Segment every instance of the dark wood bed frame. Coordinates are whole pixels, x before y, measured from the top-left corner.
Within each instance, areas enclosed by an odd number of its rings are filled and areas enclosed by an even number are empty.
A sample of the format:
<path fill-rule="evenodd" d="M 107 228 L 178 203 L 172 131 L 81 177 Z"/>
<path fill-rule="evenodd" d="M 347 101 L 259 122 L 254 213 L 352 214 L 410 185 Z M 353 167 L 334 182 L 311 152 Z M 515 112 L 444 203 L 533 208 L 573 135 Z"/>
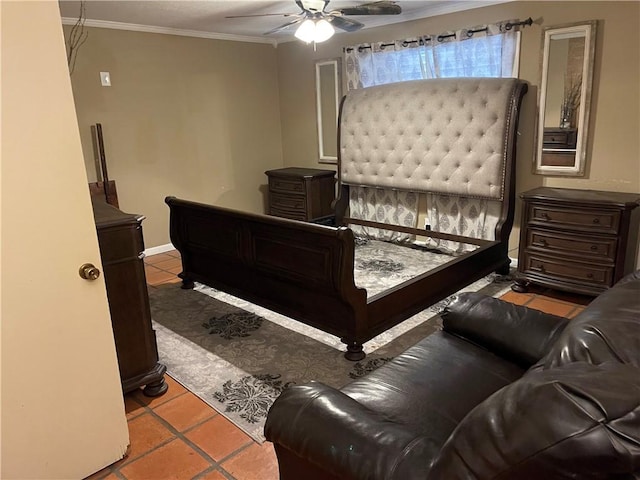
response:
<path fill-rule="evenodd" d="M 525 83 L 518 81 L 510 107 L 512 121 L 508 127 L 503 206 L 494 241 L 483 240 L 347 218 L 348 185 L 339 185 L 340 194 L 336 203 L 336 218 L 339 225 L 356 224 L 373 225 L 414 234 L 461 241 L 479 246 L 476 250 L 457 257 L 443 265 L 369 298 L 366 291 L 356 286 L 354 280 L 354 233 L 346 226 L 333 227 L 270 216 L 248 213 L 169 197 L 165 200 L 170 209 L 170 239 L 181 255 L 183 288 L 193 288 L 193 282 L 199 282 L 249 301 L 339 337 L 347 346 L 346 358 L 355 361 L 364 359 L 363 343 L 493 271 L 507 273 L 509 268 L 508 239 L 513 224 L 515 195 L 514 182 L 515 143 L 519 107 L 527 88 Z"/>

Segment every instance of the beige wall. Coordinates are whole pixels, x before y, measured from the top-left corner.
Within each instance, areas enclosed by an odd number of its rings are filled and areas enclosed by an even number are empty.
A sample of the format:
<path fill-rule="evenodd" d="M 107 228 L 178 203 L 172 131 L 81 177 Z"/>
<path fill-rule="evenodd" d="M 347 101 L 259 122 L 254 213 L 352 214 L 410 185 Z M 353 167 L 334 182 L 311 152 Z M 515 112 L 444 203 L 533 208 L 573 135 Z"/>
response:
<path fill-rule="evenodd" d="M 169 194 L 256 212 L 264 211 L 264 170 L 285 166 L 332 167 L 318 162 L 315 96 L 314 60 L 341 57 L 343 46 L 370 41 L 391 40 L 512 18 L 533 18 L 536 23 L 522 31 L 520 76 L 531 85 L 522 107 L 517 165 L 517 193 L 541 185 L 634 192 L 640 191 L 640 106 L 639 2 L 512 2 L 336 36 L 316 49 L 297 41 L 283 43 L 276 49 L 267 45 L 90 28 L 87 42 L 81 47 L 72 81 L 86 162 L 91 177 L 94 169 L 89 126 L 97 121 L 103 124 L 110 177 L 116 180 L 122 209 L 148 216 L 144 226 L 147 247 L 168 243 L 168 213 L 162 199 Z M 599 19 L 589 153 L 585 178 L 542 177 L 532 174 L 539 79 L 542 26 Z M 520 209 L 518 200 L 515 226 L 510 243 L 512 257 L 517 255 Z M 111 72 L 113 87 L 99 87 L 99 71 Z"/>
<path fill-rule="evenodd" d="M 272 45 L 225 41 L 88 27 L 88 39 L 79 49 L 72 82 L 84 154 L 90 180 L 96 179 L 90 125 L 101 122 L 103 128 L 109 178 L 115 180 L 121 209 L 147 216 L 143 225 L 146 247 L 168 244 L 168 209 L 163 200 L 168 195 L 260 213 L 264 211 L 265 170 L 282 166 L 277 62 L 277 51 Z M 112 87 L 101 87 L 99 71 L 110 71 Z M 67 39 L 70 27 L 64 27 Z"/>
<path fill-rule="evenodd" d="M 313 64 L 315 60 L 341 56 L 343 46 L 373 41 L 391 40 L 455 29 L 512 18 L 524 19 L 531 16 L 536 23 L 522 31 L 520 66 L 520 77 L 529 82 L 531 87 L 523 102 L 518 149 L 516 190 L 520 192 L 542 185 L 572 188 L 640 192 L 640 77 L 640 2 L 539 2 L 514 2 L 444 15 L 398 25 L 364 30 L 351 34 L 337 35 L 328 42 L 318 45 L 317 52 L 311 47 L 298 42 L 288 42 L 278 47 L 284 164 L 289 165 L 318 166 L 316 144 Z M 598 27 L 591 129 L 592 137 L 585 178 L 562 178 L 544 177 L 532 174 L 533 150 L 540 68 L 541 26 L 600 19 Z M 511 257 L 517 256 L 520 208 L 518 200 L 515 227 L 510 239 Z"/>

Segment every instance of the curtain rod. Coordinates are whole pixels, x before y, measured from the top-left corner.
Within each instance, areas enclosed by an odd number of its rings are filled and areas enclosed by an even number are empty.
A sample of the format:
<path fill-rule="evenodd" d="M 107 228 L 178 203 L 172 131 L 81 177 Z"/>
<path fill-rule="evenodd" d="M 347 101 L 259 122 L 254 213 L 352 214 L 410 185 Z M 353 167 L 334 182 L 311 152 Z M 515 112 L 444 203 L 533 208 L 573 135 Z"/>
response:
<path fill-rule="evenodd" d="M 534 20 L 530 17 L 525 20 L 517 22 L 507 22 L 504 26 L 505 31 L 509 31 L 518 26 L 526 27 L 532 25 Z M 424 45 L 424 43 L 432 41 L 434 37 L 425 37 L 418 40 L 406 40 L 401 43 L 405 47 L 410 44 L 419 43 L 420 45 Z M 474 30 L 470 29 L 465 31 L 467 37 L 471 38 L 476 33 L 488 31 L 488 27 L 478 29 Z M 440 34 L 435 37 L 439 43 L 448 38 L 456 38 L 456 33 L 449 34 Z M 371 49 L 372 45 L 362 45 L 356 48 L 361 52 L 366 49 Z M 396 45 L 393 43 L 382 43 L 379 48 L 383 50 L 387 47 Z M 342 51 L 349 52 L 354 51 L 354 47 L 344 47 Z"/>
<path fill-rule="evenodd" d="M 508 31 L 512 29 L 515 26 L 530 26 L 534 23 L 531 17 L 530 17 L 526 19 L 526 20 L 514 23 L 507 22 L 505 25 L 505 29 Z"/>

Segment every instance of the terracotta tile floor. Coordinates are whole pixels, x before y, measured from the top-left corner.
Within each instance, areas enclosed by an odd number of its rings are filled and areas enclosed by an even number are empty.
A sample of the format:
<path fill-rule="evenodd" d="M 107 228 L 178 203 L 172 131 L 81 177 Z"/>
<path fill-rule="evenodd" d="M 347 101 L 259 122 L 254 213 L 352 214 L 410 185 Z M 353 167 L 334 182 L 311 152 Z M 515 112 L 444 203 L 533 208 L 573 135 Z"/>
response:
<path fill-rule="evenodd" d="M 124 396 L 131 443 L 129 454 L 126 458 L 88 477 L 92 480 L 102 479 L 155 480 L 175 479 L 216 480 L 274 480 L 278 478 L 278 466 L 272 445 L 268 442 L 260 445 L 168 375 L 169 390 L 162 396 L 153 398 L 145 397 L 139 390 Z M 585 308 L 592 298 L 533 287 L 529 293 L 523 294 L 510 291 L 501 298 L 513 303 L 523 305 L 557 315 L 572 318 Z M 164 283 L 180 282 L 176 275 L 181 271 L 179 253 L 173 251 L 145 258 L 147 282 L 151 288 Z"/>

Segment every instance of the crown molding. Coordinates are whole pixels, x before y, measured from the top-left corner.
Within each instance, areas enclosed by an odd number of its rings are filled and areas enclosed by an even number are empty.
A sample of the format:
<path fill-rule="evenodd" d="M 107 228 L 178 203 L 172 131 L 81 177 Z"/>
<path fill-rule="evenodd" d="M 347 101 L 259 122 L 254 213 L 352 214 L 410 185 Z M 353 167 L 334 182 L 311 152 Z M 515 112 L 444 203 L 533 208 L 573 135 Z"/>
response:
<path fill-rule="evenodd" d="M 245 36 L 239 35 L 178 29 L 167 27 L 152 26 L 119 22 L 86 19 L 84 25 L 88 27 L 104 28 L 111 29 L 163 34 L 201 38 L 244 42 L 270 44 L 277 48 L 277 40 L 259 37 Z M 77 23 L 78 18 L 62 17 L 62 25 L 73 25 Z"/>

